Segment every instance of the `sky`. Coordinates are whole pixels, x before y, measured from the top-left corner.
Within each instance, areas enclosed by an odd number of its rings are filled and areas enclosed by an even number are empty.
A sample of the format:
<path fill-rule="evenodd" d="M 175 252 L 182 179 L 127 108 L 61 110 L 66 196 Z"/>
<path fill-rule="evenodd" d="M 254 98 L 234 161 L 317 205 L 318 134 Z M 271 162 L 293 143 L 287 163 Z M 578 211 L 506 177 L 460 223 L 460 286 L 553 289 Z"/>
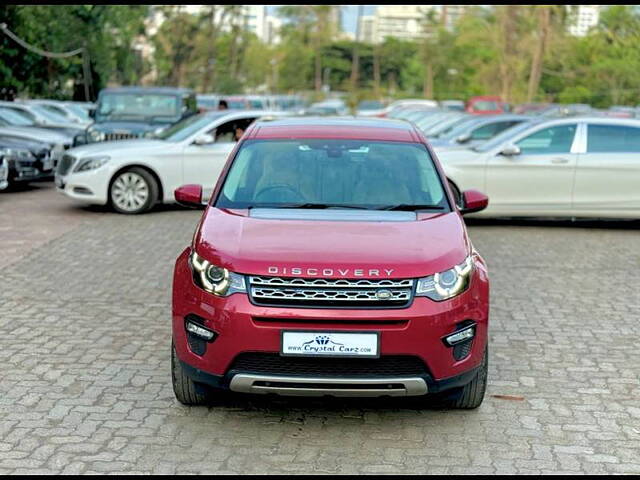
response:
<path fill-rule="evenodd" d="M 342 27 L 345 32 L 355 33 L 357 25 L 358 5 L 342 5 Z M 374 13 L 378 5 L 364 5 L 363 15 L 370 15 Z M 279 5 L 271 5 L 266 8 L 269 15 L 275 15 Z"/>

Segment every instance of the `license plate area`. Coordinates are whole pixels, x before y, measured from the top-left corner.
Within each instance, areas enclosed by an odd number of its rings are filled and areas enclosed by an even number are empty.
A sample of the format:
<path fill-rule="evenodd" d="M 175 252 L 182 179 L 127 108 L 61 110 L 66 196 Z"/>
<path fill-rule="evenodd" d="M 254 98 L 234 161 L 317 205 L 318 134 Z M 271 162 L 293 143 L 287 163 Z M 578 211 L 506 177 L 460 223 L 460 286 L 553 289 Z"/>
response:
<path fill-rule="evenodd" d="M 301 330 L 286 330 L 281 332 L 281 344 L 280 355 L 284 356 L 309 357 L 343 357 L 366 358 L 378 358 L 380 354 L 380 332 L 360 332 Z"/>

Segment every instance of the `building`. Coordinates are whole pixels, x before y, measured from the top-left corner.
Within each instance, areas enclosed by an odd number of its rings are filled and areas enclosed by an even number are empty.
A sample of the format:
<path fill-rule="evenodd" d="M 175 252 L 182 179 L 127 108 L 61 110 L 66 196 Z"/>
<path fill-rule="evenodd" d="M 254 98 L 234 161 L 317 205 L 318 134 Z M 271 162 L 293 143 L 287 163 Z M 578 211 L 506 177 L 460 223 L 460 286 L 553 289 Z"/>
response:
<path fill-rule="evenodd" d="M 263 41 L 268 44 L 279 44 L 281 41 L 280 29 L 282 25 L 282 21 L 279 17 L 268 15 L 265 20 L 265 31 Z"/>
<path fill-rule="evenodd" d="M 377 7 L 375 14 L 360 17 L 359 22 L 362 41 L 369 43 L 382 43 L 386 37 L 393 37 L 408 40 L 414 40 L 424 37 L 428 32 L 427 17 L 431 16 L 436 23 L 452 29 L 458 20 L 463 14 L 468 6 L 464 5 L 382 5 Z"/>
<path fill-rule="evenodd" d="M 598 24 L 601 5 L 578 5 L 574 7 L 573 18 L 568 28 L 568 32 L 572 35 L 577 36 L 586 36 L 590 28 Z"/>

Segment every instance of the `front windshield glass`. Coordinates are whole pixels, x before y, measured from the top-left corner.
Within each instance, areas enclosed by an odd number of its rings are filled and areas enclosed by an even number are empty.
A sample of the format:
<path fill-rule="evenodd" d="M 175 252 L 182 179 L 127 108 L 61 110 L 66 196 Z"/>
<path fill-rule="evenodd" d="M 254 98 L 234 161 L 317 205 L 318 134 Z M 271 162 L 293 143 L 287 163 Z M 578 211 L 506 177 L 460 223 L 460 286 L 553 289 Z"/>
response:
<path fill-rule="evenodd" d="M 87 110 L 77 105 L 69 104 L 67 104 L 67 108 L 70 110 L 78 117 L 85 120 L 90 120 L 90 118 Z"/>
<path fill-rule="evenodd" d="M 96 114 L 96 121 L 118 120 L 147 121 L 157 119 L 164 121 L 169 121 L 177 119 L 181 114 L 180 109 L 181 103 L 180 98 L 176 95 L 140 93 L 106 93 L 101 96 Z"/>
<path fill-rule="evenodd" d="M 43 117 L 47 120 L 54 123 L 68 123 L 67 119 L 59 114 L 51 111 L 41 105 L 32 105 L 31 107 L 35 112 Z"/>
<path fill-rule="evenodd" d="M 482 121 L 482 120 L 472 116 L 464 116 L 459 119 L 454 123 L 448 126 L 446 129 L 439 133 L 438 138 L 443 139 L 448 139 L 455 138 L 464 133 L 467 133 L 472 126 Z"/>
<path fill-rule="evenodd" d="M 416 206 L 426 210 L 450 211 L 443 186 L 435 166 L 426 148 L 422 144 L 352 140 L 297 139 L 293 140 L 251 140 L 244 143 L 234 160 L 215 205 L 221 208 L 345 208 L 368 209 L 410 209 Z"/>
<path fill-rule="evenodd" d="M 4 108 L 0 108 L 0 118 L 6 121 L 9 125 L 22 126 L 31 126 L 35 123 L 25 115 L 13 110 Z"/>
<path fill-rule="evenodd" d="M 381 102 L 371 100 L 373 101 L 362 101 L 359 103 L 357 108 L 361 110 L 373 110 L 385 108 Z"/>
<path fill-rule="evenodd" d="M 512 127 L 508 128 L 501 133 L 491 139 L 476 146 L 471 149 L 477 152 L 486 152 L 495 148 L 510 140 L 511 137 L 520 132 L 530 127 L 533 123 L 525 121 Z"/>
<path fill-rule="evenodd" d="M 217 118 L 226 114 L 222 112 L 220 113 L 205 113 L 191 116 L 173 125 L 155 136 L 155 138 L 161 139 L 172 142 L 179 142 L 186 139 L 213 122 Z"/>

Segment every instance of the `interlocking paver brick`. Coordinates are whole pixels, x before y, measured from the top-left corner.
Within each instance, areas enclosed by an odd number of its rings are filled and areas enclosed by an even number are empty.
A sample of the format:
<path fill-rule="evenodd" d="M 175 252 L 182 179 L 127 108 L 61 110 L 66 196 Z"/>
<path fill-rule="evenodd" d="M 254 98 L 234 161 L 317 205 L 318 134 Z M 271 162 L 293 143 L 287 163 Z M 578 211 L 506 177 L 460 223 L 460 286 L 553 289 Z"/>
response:
<path fill-rule="evenodd" d="M 185 474 L 192 473 L 425 473 L 638 474 L 640 439 L 639 376 L 640 248 L 637 223 L 572 224 L 565 222 L 469 222 L 471 239 L 487 260 L 492 281 L 489 384 L 486 401 L 477 411 L 445 411 L 433 406 L 402 400 L 292 399 L 233 396 L 215 407 L 183 407 L 172 396 L 169 369 L 171 275 L 175 258 L 189 242 L 200 213 L 168 207 L 144 216 L 125 216 L 72 206 L 48 187 L 32 191 L 0 195 L 4 233 L 14 214 L 25 216 L 8 239 L 0 235 L 1 274 L 0 285 L 0 474 L 39 473 L 94 474 L 107 473 Z M 47 228 L 28 237 L 20 248 L 14 238 L 30 224 L 36 229 L 41 221 Z M 497 394 L 522 396 L 522 402 L 494 398 Z M 45 207 L 28 209 L 38 197 Z"/>

